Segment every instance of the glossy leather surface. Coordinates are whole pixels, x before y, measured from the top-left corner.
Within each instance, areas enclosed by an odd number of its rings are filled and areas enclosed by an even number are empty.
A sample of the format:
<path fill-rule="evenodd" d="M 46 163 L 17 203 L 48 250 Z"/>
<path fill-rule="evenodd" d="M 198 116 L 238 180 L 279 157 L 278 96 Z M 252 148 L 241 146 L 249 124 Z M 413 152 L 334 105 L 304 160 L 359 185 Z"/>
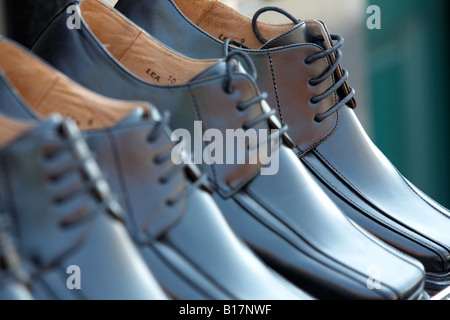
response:
<path fill-rule="evenodd" d="M 137 109 L 110 129 L 85 131 L 85 137 L 90 147 L 96 154 L 97 159 L 122 207 L 126 209 L 125 222 L 142 255 L 159 282 L 171 297 L 179 299 L 206 299 L 283 300 L 312 299 L 309 295 L 300 290 L 271 270 L 233 233 L 211 197 L 206 186 L 199 188 L 195 187 L 193 194 L 183 198 L 174 205 L 169 205 L 167 201 L 195 183 L 198 173 L 193 166 L 179 172 L 166 182 L 160 179 L 175 167 L 170 160 L 161 163 L 155 161 L 158 155 L 171 150 L 174 146 L 170 139 L 170 131 L 166 127 L 154 142 L 148 139 L 159 124 L 159 112 L 142 107 Z M 8 110 L 18 110 L 16 117 L 20 117 L 21 111 L 31 109 L 18 99 L 19 104 L 13 104 Z M 98 111 L 97 122 L 102 114 Z M 33 114 L 32 119 L 38 118 Z"/>
<path fill-rule="evenodd" d="M 323 59 L 309 65 L 304 64 L 304 57 L 324 49 L 310 42 L 302 29 L 307 27 L 315 33 L 328 38 L 326 27 L 316 22 L 302 22 L 290 31 L 267 43 L 259 50 L 231 49 L 246 52 L 255 63 L 260 73 L 257 84 L 270 95 L 269 101 L 279 108 L 279 115 L 290 127 L 289 133 L 296 144 L 298 154 L 328 194 L 349 217 L 377 236 L 406 253 L 419 259 L 426 266 L 429 287 L 437 289 L 450 283 L 450 235 L 447 231 L 450 227 L 449 211 L 421 193 L 404 178 L 368 138 L 351 108 L 344 107 L 319 127 L 313 128 L 312 105 L 305 99 L 317 94 L 316 90 L 324 92 L 323 88 L 311 87 L 306 80 L 323 72 L 327 66 Z M 116 7 L 132 20 L 155 37 L 172 48 L 191 57 L 203 58 L 220 57 L 223 43 L 197 27 L 182 14 L 172 0 L 150 0 L 140 1 L 120 0 Z M 329 108 L 334 96 L 317 106 L 320 110 Z"/>
<path fill-rule="evenodd" d="M 420 294 L 423 278 L 423 267 L 416 261 L 397 252 L 361 230 L 345 217 L 314 182 L 312 177 L 288 147 L 282 145 L 280 151 L 281 168 L 279 174 L 272 176 L 258 176 L 235 188 L 233 193 L 225 194 L 219 188 L 215 188 L 214 198 L 233 229 L 270 265 L 287 276 L 302 288 L 319 298 L 388 299 L 398 299 L 417 298 Z M 96 39 L 81 19 L 81 30 L 70 32 L 65 26 L 66 16 L 63 12 L 44 32 L 35 44 L 33 50 L 56 67 L 80 83 L 102 94 L 116 98 L 148 100 L 160 107 L 171 111 L 173 116 L 172 129 L 185 128 L 192 132 L 193 121 L 201 119 L 206 123 L 212 123 L 217 115 L 221 115 L 221 128 L 238 129 L 242 123 L 233 112 L 239 97 L 253 97 L 258 91 L 252 79 L 244 73 L 235 71 L 233 77 L 234 92 L 231 96 L 224 95 L 218 83 L 223 83 L 225 75 L 214 66 L 204 74 L 199 81 L 195 79 L 187 84 L 170 87 L 158 86 L 144 82 L 128 72 L 113 59 Z M 370 290 L 366 283 L 372 266 L 379 267 L 384 277 L 380 289 Z M 256 104 L 250 111 L 260 115 L 267 107 L 265 102 Z M 200 118 L 196 110 L 202 110 Z M 161 250 L 166 247 L 159 243 Z M 224 114 L 223 108 L 230 111 Z"/>
<path fill-rule="evenodd" d="M 308 299 L 308 296 L 288 285 L 283 285 L 284 281 L 261 263 L 251 251 L 238 240 L 225 221 L 219 209 L 206 191 L 198 189 L 189 197 L 172 206 L 167 206 L 167 200 L 187 187 L 192 183 L 183 171 L 168 182 L 159 182 L 161 176 L 173 166 L 170 160 L 163 164 L 155 164 L 154 160 L 157 155 L 173 148 L 168 132 L 152 143 L 147 140 L 154 127 L 156 122 L 142 115 L 142 110 L 137 110 L 124 121 L 106 132 L 86 133 L 88 143 L 99 156 L 99 163 L 108 174 L 114 190 L 123 195 L 122 203 L 130 214 L 132 224 L 137 227 L 132 235 L 140 245 L 140 249 L 148 264 L 160 282 L 171 296 L 180 299 L 236 299 L 240 300 L 291 299 Z M 161 229 L 154 218 L 156 214 L 168 217 L 174 209 L 182 214 L 168 227 Z M 155 224 L 159 228 L 155 234 L 141 231 L 152 229 Z M 185 280 L 173 281 L 174 276 Z M 154 235 L 159 235 L 156 241 Z"/>
<path fill-rule="evenodd" d="M 0 150 L 1 171 L 1 209 L 11 213 L 18 244 L 18 250 L 33 280 L 30 285 L 35 299 L 89 299 L 93 300 L 166 299 L 165 295 L 151 274 L 132 242 L 120 218 L 121 212 L 116 201 L 111 198 L 107 186 L 102 179 L 92 181 L 99 173 L 96 162 L 88 159 L 87 147 L 84 140 L 80 140 L 76 128 L 72 122 L 62 121 L 60 117 L 54 116 Z M 66 283 L 70 275 L 65 272 L 71 266 L 78 266 L 81 272 L 80 276 L 81 290 L 69 290 Z"/>
<path fill-rule="evenodd" d="M 0 301 L 8 301 L 8 300 L 12 301 L 23 300 L 31 300 L 33 299 L 30 293 L 26 287 L 19 283 L 13 280 L 9 279 L 1 279 L 3 275 L 0 275 Z"/>
<path fill-rule="evenodd" d="M 33 300 L 27 284 L 29 280 L 28 274 L 25 272 L 19 256 L 15 246 L 15 242 L 10 235 L 11 221 L 9 216 L 2 212 L 0 215 L 0 259 L 1 263 L 0 268 L 0 301 L 11 300 Z"/>

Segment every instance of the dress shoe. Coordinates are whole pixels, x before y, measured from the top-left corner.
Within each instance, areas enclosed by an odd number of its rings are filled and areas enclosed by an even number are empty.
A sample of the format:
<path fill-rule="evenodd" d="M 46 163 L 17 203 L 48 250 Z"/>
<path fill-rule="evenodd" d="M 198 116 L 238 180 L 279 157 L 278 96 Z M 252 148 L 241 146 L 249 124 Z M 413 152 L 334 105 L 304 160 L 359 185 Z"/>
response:
<path fill-rule="evenodd" d="M 312 299 L 265 265 L 231 230 L 211 197 L 206 178 L 195 166 L 174 165 L 165 155 L 173 149 L 174 145 L 170 140 L 170 132 L 167 126 L 168 116 L 161 117 L 155 108 L 146 103 L 127 102 L 108 99 L 87 90 L 9 42 L 4 42 L 0 44 L 1 59 L 0 64 L 15 90 L 24 101 L 19 104 L 10 103 L 10 110 L 25 110 L 43 118 L 55 112 L 59 112 L 74 119 L 83 130 L 87 143 L 96 154 L 101 168 L 108 177 L 113 192 L 119 195 L 120 205 L 126 209 L 125 221 L 131 235 L 145 260 L 161 285 L 173 298 L 187 300 L 202 299 L 275 300 Z M 9 68 L 6 59 L 11 64 L 20 63 L 23 69 Z M 47 88 L 43 91 L 38 82 Z M 20 111 L 15 116 L 24 117 Z"/>
<path fill-rule="evenodd" d="M 123 224 L 120 206 L 110 192 L 107 184 L 74 122 L 55 115 L 37 125 L 31 122 L 23 122 L 0 116 L 0 159 L 1 165 L 0 206 L 4 212 L 10 213 L 15 236 L 18 240 L 18 251 L 32 279 L 30 284 L 33 296 L 37 299 L 92 300 L 165 299 L 165 295 L 148 270 L 129 237 Z"/>
<path fill-rule="evenodd" d="M 288 132 L 294 141 L 296 153 L 328 195 L 351 219 L 391 245 L 421 261 L 427 269 L 427 289 L 434 291 L 450 285 L 450 235 L 447 231 L 450 227 L 449 211 L 430 199 L 403 177 L 367 136 L 353 110 L 356 106 L 354 91 L 347 85 L 348 73 L 340 67 L 341 53 L 339 49 L 343 43 L 343 38 L 337 35 L 330 35 L 325 25 L 318 21 L 300 21 L 285 11 L 275 8 L 263 8 L 251 19 L 215 0 L 146 0 L 140 1 L 120 0 L 116 7 L 146 31 L 173 49 L 194 58 L 208 58 L 221 57 L 225 38 L 231 38 L 238 41 L 241 48 L 229 48 L 233 51 L 246 52 L 256 65 L 259 75 L 257 82 L 260 88 L 269 93 L 268 103 L 277 107 L 279 120 L 290 127 Z M 292 24 L 274 25 L 258 22 L 258 16 L 267 11 L 278 11 L 292 20 Z"/>
<path fill-rule="evenodd" d="M 10 234 L 11 223 L 10 216 L 4 213 L 0 213 L 0 301 L 9 300 L 32 300 L 32 297 L 28 287 L 30 279 L 23 267 L 15 246 L 15 243 Z"/>
<path fill-rule="evenodd" d="M 263 166 L 260 162 L 250 165 L 203 164 L 202 169 L 209 174 L 214 198 L 233 229 L 271 266 L 317 298 L 341 298 L 406 299 L 420 296 L 423 277 L 423 268 L 419 263 L 389 247 L 367 234 L 345 217 L 320 188 L 295 155 L 288 137 L 283 134 L 283 142 L 276 151 L 279 155 L 279 170 L 277 175 L 262 175 Z M 95 91 L 114 98 L 147 100 L 172 112 L 171 128 L 186 129 L 195 136 L 194 121 L 202 121 L 204 130 L 217 129 L 226 137 L 226 130 L 280 129 L 281 134 L 286 128 L 280 125 L 255 83 L 255 73 L 250 60 L 242 53 L 237 54 L 247 64 L 248 74 L 237 62 L 233 53 L 220 60 L 199 60 L 187 58 L 172 51 L 151 37 L 116 11 L 99 1 L 83 0 L 78 7 L 80 29 L 70 31 L 66 26 L 67 14 L 63 9 L 41 35 L 34 46 L 35 52 L 78 82 Z M 376 288 L 366 284 L 372 277 L 372 269 L 379 270 L 383 280 Z"/>

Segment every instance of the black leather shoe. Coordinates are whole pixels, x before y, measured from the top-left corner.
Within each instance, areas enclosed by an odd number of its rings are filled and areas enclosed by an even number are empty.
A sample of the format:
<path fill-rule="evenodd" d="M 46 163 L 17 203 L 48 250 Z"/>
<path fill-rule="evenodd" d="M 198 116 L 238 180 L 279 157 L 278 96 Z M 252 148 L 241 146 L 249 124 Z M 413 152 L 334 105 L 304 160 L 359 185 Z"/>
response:
<path fill-rule="evenodd" d="M 32 300 L 32 297 L 28 287 L 30 279 L 23 267 L 15 246 L 15 242 L 10 234 L 11 227 L 12 223 L 9 215 L 2 212 L 0 215 L 0 301 L 9 300 Z M 1 116 L 0 118 L 0 124 L 1 122 Z"/>
<path fill-rule="evenodd" d="M 176 166 L 164 155 L 175 147 L 170 140 L 170 132 L 167 126 L 167 115 L 161 120 L 157 111 L 146 103 L 125 102 L 104 98 L 79 86 L 11 43 L 4 41 L 0 46 L 2 56 L 0 64 L 21 97 L 30 104 L 9 102 L 10 111 L 21 110 L 14 115 L 21 117 L 32 109 L 34 119 L 38 116 L 45 117 L 54 112 L 70 115 L 85 132 L 85 137 L 89 145 L 96 154 L 101 168 L 107 175 L 113 191 L 120 196 L 120 204 L 127 209 L 126 224 L 142 255 L 159 282 L 172 297 L 179 299 L 220 299 L 273 300 L 312 299 L 301 291 L 267 267 L 231 230 L 210 195 L 205 174 L 201 175 L 195 166 Z M 22 72 L 5 67 L 4 63 L 8 56 L 23 67 Z M 46 90 L 40 90 L 38 82 L 42 84 L 54 83 Z M 39 99 L 44 91 L 45 99 Z"/>
<path fill-rule="evenodd" d="M 293 153 L 286 136 L 279 150 L 279 171 L 277 175 L 261 175 L 262 164 L 258 162 L 254 165 L 205 165 L 201 167 L 210 175 L 214 191 L 214 198 L 233 229 L 272 267 L 318 298 L 347 298 L 400 299 L 417 298 L 422 290 L 423 268 L 418 262 L 397 252 L 361 230 L 345 217 L 323 192 Z M 117 98 L 149 100 L 173 113 L 171 128 L 183 128 L 194 134 L 194 121 L 201 120 L 205 130 L 215 128 L 225 135 L 225 129 L 248 129 L 252 127 L 259 129 L 281 128 L 254 82 L 254 77 L 240 70 L 232 54 L 221 60 L 197 60 L 184 57 L 163 46 L 111 8 L 98 1 L 84 0 L 79 6 L 80 29 L 69 30 L 66 25 L 67 15 L 64 8 L 43 33 L 34 46 L 34 50 L 55 66 L 82 84 L 104 95 Z M 368 285 L 373 269 L 380 273 L 382 280 L 379 286 Z"/>
<path fill-rule="evenodd" d="M 427 285 L 430 290 L 437 290 L 450 285 L 450 220 L 449 211 L 430 199 L 405 179 L 368 138 L 353 111 L 356 106 L 352 90 L 346 83 L 348 75 L 339 65 L 341 55 L 338 49 L 343 43 L 342 37 L 329 34 L 324 24 L 317 21 L 300 21 L 285 13 L 294 22 L 289 25 L 274 25 L 257 23 L 258 16 L 263 12 L 276 9 L 261 9 L 252 20 L 242 15 L 218 1 L 208 0 L 146 0 L 140 1 L 120 0 L 116 7 L 145 30 L 173 49 L 194 58 L 213 58 L 222 56 L 223 42 L 227 37 L 235 39 L 242 44 L 242 48 L 229 48 L 248 54 L 257 67 L 259 75 L 257 82 L 261 89 L 269 93 L 269 103 L 278 107 L 278 118 L 290 127 L 289 133 L 295 142 L 297 154 L 329 196 L 350 218 L 391 245 L 420 260 L 425 266 L 427 273 Z"/>
<path fill-rule="evenodd" d="M 1 142 L 0 157 L 1 165 L 0 206 L 3 211 L 10 213 L 14 222 L 14 234 L 18 241 L 19 252 L 32 278 L 31 287 L 33 295 L 36 299 L 93 299 L 97 300 L 124 299 L 165 299 L 166 297 L 142 260 L 123 226 L 120 207 L 109 191 L 109 187 L 103 178 L 86 144 L 73 121 L 65 120 L 58 116 L 52 116 L 38 126 L 0 117 Z"/>

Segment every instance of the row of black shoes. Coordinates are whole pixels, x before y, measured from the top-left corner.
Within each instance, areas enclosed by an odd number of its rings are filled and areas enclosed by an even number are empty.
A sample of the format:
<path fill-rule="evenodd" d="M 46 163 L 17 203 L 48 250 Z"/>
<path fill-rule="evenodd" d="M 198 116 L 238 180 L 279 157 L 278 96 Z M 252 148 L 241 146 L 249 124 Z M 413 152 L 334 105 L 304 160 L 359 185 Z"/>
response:
<path fill-rule="evenodd" d="M 280 8 L 263 8 L 251 19 L 216 0 L 120 0 L 115 9 L 98 0 L 68 1 L 37 38 L 30 51 L 3 37 L 0 44 L 0 299 L 135 299 L 226 300 L 388 299 L 393 300 L 426 299 L 450 285 L 450 213 L 419 191 L 398 172 L 368 138 L 353 111 L 356 106 L 354 90 L 347 84 L 348 72 L 340 66 L 342 37 L 330 34 L 323 23 L 315 20 L 302 22 Z M 243 139 L 242 150 L 213 148 L 221 137 L 230 137 L 230 132 L 248 134 L 256 132 L 258 139 Z M 293 22 L 283 25 L 258 23 L 259 16 L 266 11 L 278 11 Z M 265 147 L 271 163 L 253 151 Z M 186 136 L 203 137 L 203 141 L 186 141 Z M 188 161 L 199 155 L 209 155 L 202 161 Z"/>

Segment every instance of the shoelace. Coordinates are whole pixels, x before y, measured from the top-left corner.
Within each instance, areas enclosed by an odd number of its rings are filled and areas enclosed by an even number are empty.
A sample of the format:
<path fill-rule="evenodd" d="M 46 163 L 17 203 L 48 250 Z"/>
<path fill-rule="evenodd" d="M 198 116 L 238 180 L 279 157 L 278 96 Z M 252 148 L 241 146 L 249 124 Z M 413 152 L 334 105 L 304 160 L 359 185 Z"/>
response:
<path fill-rule="evenodd" d="M 117 217 L 121 215 L 121 209 L 115 197 L 114 197 L 104 176 L 95 160 L 95 155 L 91 153 L 84 139 L 78 129 L 75 129 L 73 121 L 67 120 L 62 125 L 62 129 L 65 141 L 64 146 L 44 155 L 46 160 L 50 161 L 62 153 L 72 150 L 77 150 L 78 158 L 71 166 L 62 172 L 51 175 L 49 183 L 54 183 L 62 179 L 67 175 L 75 173 L 83 175 L 85 179 L 80 187 L 67 195 L 54 195 L 54 203 L 57 205 L 62 205 L 70 199 L 81 194 L 92 194 L 97 200 L 93 208 L 87 212 L 75 210 L 71 213 L 61 218 L 59 223 L 62 228 L 69 228 L 87 220 L 91 220 L 99 214 L 103 212 L 110 212 Z"/>
<path fill-rule="evenodd" d="M 330 35 L 332 41 L 337 41 L 332 47 L 319 53 L 313 55 L 305 59 L 305 64 L 311 64 L 318 60 L 329 57 L 335 54 L 335 61 L 320 77 L 309 79 L 309 84 L 312 86 L 316 86 L 323 82 L 335 72 L 340 64 L 342 57 L 342 53 L 340 49 L 344 43 L 344 39 L 340 35 Z M 254 16 L 252 22 L 253 31 L 258 40 L 263 44 L 267 43 L 267 40 L 262 37 L 257 26 L 257 21 L 261 14 L 270 11 L 277 12 L 289 18 L 294 24 L 298 25 L 300 21 L 283 9 L 276 7 L 266 7 L 257 11 Z M 343 69 L 341 79 L 328 89 L 322 94 L 311 98 L 311 103 L 316 104 L 320 102 L 339 90 L 349 78 L 349 74 L 347 70 Z M 321 122 L 336 112 L 354 98 L 356 93 L 353 88 L 349 88 L 350 91 L 348 95 L 341 99 L 338 103 L 322 114 L 316 115 L 315 120 L 317 122 Z M 321 36 L 310 33 L 318 41 L 324 41 L 325 39 Z"/>
<path fill-rule="evenodd" d="M 21 265 L 19 256 L 16 250 L 15 244 L 13 240 L 8 231 L 11 226 L 11 221 L 9 215 L 6 213 L 0 213 L 0 272 L 5 272 L 12 276 L 19 281 L 25 284 L 29 283 L 29 277 Z"/>
<path fill-rule="evenodd" d="M 343 37 L 336 35 L 330 35 L 332 41 L 338 41 L 331 48 L 313 55 L 305 59 L 305 64 L 311 64 L 318 60 L 328 57 L 335 53 L 335 62 L 320 76 L 316 78 L 311 78 L 308 83 L 312 86 L 316 86 L 323 82 L 335 72 L 339 65 L 342 58 L 342 53 L 340 49 L 344 42 Z M 322 101 L 341 88 L 348 79 L 350 75 L 346 69 L 342 69 L 343 74 L 341 78 L 322 94 L 311 98 L 311 103 L 316 104 Z M 350 93 L 327 111 L 324 113 L 320 114 L 315 117 L 315 121 L 321 122 L 336 112 L 354 98 L 356 93 L 353 88 L 350 88 Z M 323 37 L 317 36 L 320 41 L 324 41 Z"/>
<path fill-rule="evenodd" d="M 170 169 L 160 177 L 159 182 L 165 184 L 169 182 L 178 174 L 184 172 L 188 171 L 188 165 L 184 163 L 179 165 L 175 165 L 171 160 L 172 150 L 156 155 L 154 159 L 155 164 L 162 164 L 169 161 L 173 164 L 172 165 Z M 206 173 L 202 173 L 197 179 L 193 179 L 193 183 L 187 184 L 184 190 L 169 198 L 165 203 L 169 206 L 173 206 L 182 200 L 190 196 L 192 193 L 203 185 L 206 185 L 208 177 Z M 148 137 L 148 141 L 151 143 L 155 142 L 164 132 L 165 128 L 169 126 L 170 120 L 170 113 L 166 111 L 163 113 L 161 121 L 157 123 Z"/>
<path fill-rule="evenodd" d="M 233 70 L 235 66 L 234 57 L 239 56 L 244 61 L 248 68 L 248 75 L 256 82 L 257 74 L 255 65 L 248 55 L 242 52 L 236 51 L 230 52 L 230 45 L 233 44 L 241 44 L 240 43 L 230 38 L 224 42 L 223 51 L 227 65 L 227 70 L 223 85 L 224 91 L 229 94 L 230 94 L 234 91 L 232 87 L 233 74 Z M 267 122 L 272 116 L 276 115 L 276 111 L 272 108 L 271 110 L 260 115 L 253 119 L 248 121 L 243 124 L 243 129 L 247 130 L 252 128 L 263 122 Z M 239 103 L 236 107 L 239 111 L 244 112 L 254 104 L 262 102 L 268 98 L 268 94 L 264 92 L 265 93 L 261 93 L 247 101 Z M 288 131 L 288 127 L 285 125 L 279 129 L 279 135 L 280 137 Z M 269 134 L 268 141 L 272 138 Z"/>

